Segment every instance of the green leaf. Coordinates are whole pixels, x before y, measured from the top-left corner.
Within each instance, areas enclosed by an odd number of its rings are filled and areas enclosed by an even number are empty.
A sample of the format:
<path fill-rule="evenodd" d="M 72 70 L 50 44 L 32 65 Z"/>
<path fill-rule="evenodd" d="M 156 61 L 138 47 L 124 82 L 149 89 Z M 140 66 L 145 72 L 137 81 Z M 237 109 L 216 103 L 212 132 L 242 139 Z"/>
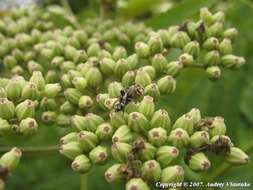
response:
<path fill-rule="evenodd" d="M 166 12 L 151 19 L 147 21 L 147 25 L 151 26 L 155 28 L 163 28 L 173 24 L 182 22 L 185 19 L 193 15 L 197 12 L 198 12 L 201 7 L 213 5 L 212 4 L 217 1 L 203 0 L 186 0 Z"/>

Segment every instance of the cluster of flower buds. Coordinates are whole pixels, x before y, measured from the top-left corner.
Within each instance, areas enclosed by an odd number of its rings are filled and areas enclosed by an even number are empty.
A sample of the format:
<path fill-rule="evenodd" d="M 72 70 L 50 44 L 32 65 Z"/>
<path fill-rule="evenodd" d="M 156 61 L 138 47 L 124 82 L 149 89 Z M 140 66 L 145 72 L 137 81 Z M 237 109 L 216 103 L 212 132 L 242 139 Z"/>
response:
<path fill-rule="evenodd" d="M 172 26 L 167 29 L 155 31 L 141 24 L 128 22 L 120 25 L 112 20 L 106 20 L 96 19 L 86 20 L 83 27 L 77 26 L 71 18 L 65 20 L 63 8 L 53 7 L 43 10 L 37 7 L 30 9 L 21 9 L 13 10 L 11 14 L 0 21 L 0 64 L 1 69 L 0 88 L 0 135 L 10 132 L 26 135 L 34 134 L 42 122 L 51 125 L 62 127 L 72 127 L 76 130 L 60 138 L 60 153 L 73 160 L 71 166 L 73 170 L 82 173 L 88 172 L 93 165 L 104 165 L 110 156 L 115 162 L 105 173 L 105 179 L 109 182 L 125 182 L 127 190 L 147 190 L 154 185 L 154 181 L 169 182 L 178 182 L 184 180 L 184 168 L 180 165 L 179 151 L 187 150 L 183 158 L 189 167 L 196 171 L 207 170 L 211 163 L 207 157 L 206 152 L 210 152 L 224 155 L 227 161 L 233 164 L 246 164 L 250 158 L 241 150 L 233 146 L 229 137 L 225 136 L 226 128 L 224 121 L 221 117 L 209 118 L 202 118 L 198 109 L 193 109 L 176 120 L 173 125 L 166 109 L 156 109 L 156 101 L 160 96 L 173 93 L 176 88 L 176 77 L 183 68 L 192 67 L 204 68 L 211 80 L 220 78 L 220 66 L 233 69 L 237 68 L 244 64 L 244 58 L 233 55 L 231 42 L 237 33 L 236 29 L 224 29 L 224 15 L 221 11 L 212 15 L 206 7 L 200 10 L 200 20 L 196 22 L 188 22 L 178 26 Z M 52 15 L 64 19 L 64 26 L 57 26 L 52 20 Z M 179 50 L 180 54 L 176 60 L 170 60 L 170 53 L 174 48 Z"/>

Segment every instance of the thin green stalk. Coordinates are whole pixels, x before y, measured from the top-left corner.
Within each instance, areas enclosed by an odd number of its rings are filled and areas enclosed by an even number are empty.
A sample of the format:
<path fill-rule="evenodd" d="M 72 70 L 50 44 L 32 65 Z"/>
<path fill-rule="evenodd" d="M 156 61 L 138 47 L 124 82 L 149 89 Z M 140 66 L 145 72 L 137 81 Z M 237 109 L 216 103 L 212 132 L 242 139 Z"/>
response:
<path fill-rule="evenodd" d="M 87 174 L 82 174 L 84 175 L 80 175 L 80 190 L 88 190 L 88 185 Z"/>
<path fill-rule="evenodd" d="M 36 147 L 36 146 L 18 147 L 22 150 L 23 155 L 27 155 L 31 156 L 31 155 L 35 156 L 40 155 L 44 155 L 53 154 L 59 151 L 59 147 L 58 145 L 54 145 L 52 146 L 40 146 Z M 4 153 L 10 150 L 12 147 L 7 146 L 3 146 L 1 147 L 0 148 L 0 153 Z"/>

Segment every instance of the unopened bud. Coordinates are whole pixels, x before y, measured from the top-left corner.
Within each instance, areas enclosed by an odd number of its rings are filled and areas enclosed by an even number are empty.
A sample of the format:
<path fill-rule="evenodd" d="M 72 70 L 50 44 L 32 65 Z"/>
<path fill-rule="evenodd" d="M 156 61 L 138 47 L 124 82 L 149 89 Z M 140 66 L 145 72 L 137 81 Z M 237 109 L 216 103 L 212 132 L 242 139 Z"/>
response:
<path fill-rule="evenodd" d="M 148 139 L 150 143 L 154 145 L 159 147 L 160 146 L 164 144 L 165 142 L 166 144 L 167 138 L 167 132 L 164 128 L 159 127 L 151 129 L 148 133 Z"/>
<path fill-rule="evenodd" d="M 231 40 L 227 38 L 224 38 L 226 39 L 222 39 L 224 40 L 220 42 L 219 46 L 219 50 L 222 55 L 231 54 L 232 52 L 232 47 Z"/>
<path fill-rule="evenodd" d="M 240 67 L 245 64 L 245 59 L 242 57 L 237 56 L 230 54 L 223 56 L 222 59 L 222 65 L 226 68 L 232 69 L 236 69 Z"/>
<path fill-rule="evenodd" d="M 18 132 L 24 135 L 31 135 L 35 133 L 35 131 L 36 133 L 38 129 L 38 125 L 35 119 L 31 118 L 27 118 L 22 120 L 21 121 L 18 128 Z"/>
<path fill-rule="evenodd" d="M 98 68 L 94 67 L 92 67 L 87 71 L 86 76 L 86 78 L 89 86 L 92 87 L 96 87 L 101 84 L 101 83 L 103 79 L 102 75 Z"/>
<path fill-rule="evenodd" d="M 175 166 L 170 166 L 165 168 L 165 169 L 162 170 L 161 178 L 161 182 L 165 183 L 169 183 L 182 182 L 184 179 L 184 170 L 182 166 L 178 165 L 173 165 Z"/>
<path fill-rule="evenodd" d="M 211 66 L 207 68 L 206 71 L 207 74 L 209 79 L 213 81 L 217 80 L 219 79 L 221 75 L 221 71 L 219 67 L 217 66 Z"/>
<path fill-rule="evenodd" d="M 175 128 L 177 129 L 172 130 L 169 136 L 169 140 L 172 144 L 172 145 L 177 147 L 179 148 L 186 147 L 184 146 L 188 145 L 190 139 L 188 133 L 184 129 L 180 128 Z"/>
<path fill-rule="evenodd" d="M 108 123 L 104 123 L 100 124 L 97 128 L 96 133 L 97 137 L 101 140 L 107 140 L 111 139 L 111 138 L 113 134 L 113 130 L 112 126 Z"/>
<path fill-rule="evenodd" d="M 20 120 L 24 119 L 28 117 L 34 118 L 35 114 L 35 109 L 36 103 L 28 99 L 22 102 L 17 105 L 15 110 L 16 112 L 17 118 Z"/>
<path fill-rule="evenodd" d="M 75 105 L 78 105 L 79 101 L 80 97 L 81 99 L 82 93 L 80 91 L 74 88 L 68 88 L 64 91 L 64 95 L 67 100 L 71 103 Z"/>
<path fill-rule="evenodd" d="M 238 35 L 238 32 L 236 28 L 230 28 L 226 30 L 223 32 L 223 37 L 226 38 L 232 39 Z"/>
<path fill-rule="evenodd" d="M 111 125 L 115 128 L 117 128 L 123 125 L 127 124 L 125 120 L 123 112 L 118 112 L 112 111 L 112 113 L 111 111 L 109 115 L 110 117 L 110 121 Z"/>
<path fill-rule="evenodd" d="M 115 164 L 113 165 L 107 169 L 104 175 L 107 182 L 112 183 L 117 183 L 121 182 L 125 179 L 125 175 L 124 174 L 121 170 L 121 169 L 123 165 L 121 164 Z"/>
<path fill-rule="evenodd" d="M 0 135 L 2 135 L 11 130 L 11 126 L 8 122 L 8 121 L 1 118 L 0 119 Z"/>
<path fill-rule="evenodd" d="M 219 40 L 218 39 L 214 37 L 211 37 L 207 39 L 203 44 L 203 48 L 209 51 L 212 50 L 218 49 L 219 44 Z"/>
<path fill-rule="evenodd" d="M 116 142 L 112 144 L 111 148 L 111 152 L 114 159 L 119 162 L 122 163 L 126 162 L 127 158 L 127 157 L 131 151 L 132 150 L 132 146 L 130 144 L 118 142 Z"/>
<path fill-rule="evenodd" d="M 224 120 L 224 118 L 222 117 L 215 117 L 210 127 L 209 133 L 211 137 L 218 135 L 225 135 L 226 131 L 226 126 Z"/>
<path fill-rule="evenodd" d="M 74 158 L 73 163 L 72 161 L 71 168 L 76 172 L 82 173 L 80 174 L 86 173 L 90 170 L 91 166 L 91 165 L 90 161 L 88 157 L 82 154 Z"/>
<path fill-rule="evenodd" d="M 17 168 L 18 165 L 21 157 L 22 155 L 22 153 L 20 149 L 16 147 L 13 148 L 8 152 L 3 155 L 2 156 L 0 159 L 0 166 L 9 170 L 10 171 L 12 171 Z"/>
<path fill-rule="evenodd" d="M 80 131 L 78 134 L 78 143 L 79 141 L 81 148 L 84 150 L 82 151 L 88 152 L 94 148 L 95 148 L 98 143 L 98 139 L 96 135 L 94 133 L 87 131 Z"/>
<path fill-rule="evenodd" d="M 166 67 L 168 63 L 167 59 L 161 54 L 159 53 L 160 54 L 155 54 L 152 59 L 152 65 L 155 69 L 156 71 L 160 73 L 163 72 L 164 72 L 164 70 Z"/>
<path fill-rule="evenodd" d="M 103 164 L 107 161 L 108 155 L 107 149 L 106 147 L 98 146 L 96 147 L 90 151 L 89 156 L 90 160 L 91 158 L 92 163 L 97 164 Z"/>
<path fill-rule="evenodd" d="M 196 131 L 190 138 L 190 143 L 192 147 L 196 148 L 201 146 L 204 145 L 208 144 L 209 140 L 209 136 L 208 132 L 204 131 Z"/>
<path fill-rule="evenodd" d="M 39 91 L 40 89 L 40 91 L 44 90 L 45 85 L 45 81 L 41 72 L 39 71 L 34 71 L 30 79 L 30 82 L 32 82 L 36 84 Z"/>
<path fill-rule="evenodd" d="M 144 94 L 152 97 L 155 99 L 158 99 L 160 96 L 160 92 L 157 84 L 156 83 L 152 83 L 148 85 L 147 85 L 144 90 Z"/>
<path fill-rule="evenodd" d="M 159 35 L 155 35 L 151 36 L 148 42 L 149 49 L 151 54 L 159 53 L 162 52 L 163 48 L 163 43 Z"/>
<path fill-rule="evenodd" d="M 15 77 L 11 79 L 5 88 L 8 99 L 13 100 L 11 101 L 16 101 L 20 99 L 22 91 L 23 86 L 24 86 L 22 81 L 18 80 L 20 79 Z"/>
<path fill-rule="evenodd" d="M 230 150 L 230 151 L 226 157 L 226 161 L 232 164 L 233 165 L 243 165 L 248 163 L 249 161 L 249 156 L 243 151 L 239 148 L 235 147 L 231 147 Z"/>
<path fill-rule="evenodd" d="M 151 128 L 160 127 L 161 127 L 167 130 L 168 131 L 170 131 L 171 127 L 171 121 L 167 111 L 163 109 L 160 109 L 155 112 L 154 113 L 152 117 L 150 122 Z"/>
<path fill-rule="evenodd" d="M 208 170 L 211 165 L 210 161 L 208 159 L 204 153 L 200 152 L 198 153 L 197 153 L 191 156 L 190 160 L 189 161 L 189 166 L 192 170 L 197 171 L 204 171 Z"/>
<path fill-rule="evenodd" d="M 46 83 L 44 92 L 45 96 L 47 96 L 49 98 L 55 98 L 60 92 L 62 88 L 61 87 L 59 83 L 56 83 L 52 84 L 47 84 Z"/>
<path fill-rule="evenodd" d="M 113 57 L 115 61 L 117 61 L 123 58 L 126 58 L 127 54 L 127 52 L 125 48 L 123 47 L 116 47 L 113 53 Z"/>
<path fill-rule="evenodd" d="M 166 76 L 158 80 L 157 84 L 161 93 L 165 94 L 169 94 L 174 92 L 176 88 L 176 81 L 172 76 L 168 75 L 166 75 Z"/>
<path fill-rule="evenodd" d="M 83 108 L 81 109 L 85 108 L 89 108 L 92 107 L 93 103 L 93 101 L 91 97 L 89 96 L 81 96 L 80 100 L 79 98 L 79 104 L 78 102 L 79 108 Z"/>
<path fill-rule="evenodd" d="M 185 114 L 183 115 L 176 120 L 173 126 L 173 129 L 180 128 L 184 129 L 186 132 L 187 130 L 187 132 L 190 136 L 193 132 L 194 131 L 193 120 L 192 116 L 188 114 Z"/>
<path fill-rule="evenodd" d="M 122 125 L 124 126 L 121 126 L 117 129 L 112 137 L 112 142 L 120 142 L 129 143 L 133 141 L 134 137 L 133 133 L 131 132 L 129 127 L 126 125 Z"/>
<path fill-rule="evenodd" d="M 144 115 L 148 118 L 152 116 L 155 110 L 155 107 L 153 98 L 150 96 L 144 96 L 143 100 L 140 102 L 139 106 L 138 111 Z"/>
<path fill-rule="evenodd" d="M 193 56 L 193 57 L 197 57 L 199 55 L 200 51 L 200 47 L 198 42 L 196 41 L 192 41 L 188 43 L 184 46 L 184 52 L 189 54 Z"/>
<path fill-rule="evenodd" d="M 150 84 L 151 84 L 151 78 L 147 72 L 141 69 L 139 69 L 136 74 L 135 81 L 135 83 L 140 85 L 144 87 L 145 87 Z"/>
<path fill-rule="evenodd" d="M 170 146 L 163 146 L 159 147 L 156 153 L 156 159 L 160 164 L 162 167 L 163 168 L 168 166 L 174 159 L 178 157 L 179 153 L 179 151 L 176 147 Z"/>
<path fill-rule="evenodd" d="M 126 183 L 126 188 L 124 189 L 129 190 L 150 190 L 149 186 L 145 183 L 147 182 L 142 181 L 144 180 L 140 178 L 133 178 Z"/>
<path fill-rule="evenodd" d="M 135 48 L 136 54 L 139 55 L 137 56 L 141 58 L 145 58 L 148 57 L 150 54 L 150 49 L 148 45 L 142 42 L 138 42 L 135 44 Z"/>
<path fill-rule="evenodd" d="M 214 51 L 209 51 L 209 52 L 205 54 L 204 59 L 204 64 L 210 66 L 214 65 L 218 65 L 220 62 L 220 55 L 218 51 L 216 50 L 212 50 Z"/>
<path fill-rule="evenodd" d="M 147 131 L 147 130 L 149 127 L 149 122 L 145 116 L 141 113 L 137 112 L 133 112 L 129 114 L 128 119 L 128 125 L 133 131 L 138 132 L 143 132 Z"/>
<path fill-rule="evenodd" d="M 99 64 L 102 73 L 109 76 L 110 75 L 114 72 L 114 68 L 116 63 L 115 62 L 113 59 L 109 58 L 103 58 L 100 62 L 100 66 Z"/>
<path fill-rule="evenodd" d="M 214 20 L 212 13 L 209 11 L 207 7 L 203 7 L 205 8 L 201 8 L 200 13 L 200 17 L 203 22 L 208 25 L 212 24 Z"/>
<path fill-rule="evenodd" d="M 115 82 L 111 82 L 108 87 L 108 92 L 111 98 L 116 98 L 120 97 L 121 93 L 121 89 L 122 90 L 124 89 L 121 83 L 114 81 Z"/>
<path fill-rule="evenodd" d="M 60 143 L 62 144 L 66 144 L 70 142 L 74 142 L 78 140 L 77 137 L 78 133 L 74 132 L 70 132 L 72 133 L 69 133 L 66 135 L 62 137 L 61 136 Z"/>
<path fill-rule="evenodd" d="M 29 82 L 23 87 L 22 91 L 22 95 L 20 96 L 24 99 L 28 99 L 35 100 L 39 97 L 39 92 L 37 88 L 37 85 L 36 84 L 32 82 Z"/>
<path fill-rule="evenodd" d="M 128 71 L 123 75 L 122 80 L 123 81 L 121 81 L 123 86 L 126 87 L 133 85 L 135 80 L 135 71 Z"/>
<path fill-rule="evenodd" d="M 185 54 L 180 55 L 178 59 L 182 64 L 186 66 L 190 66 L 194 64 L 194 61 L 193 56 L 187 53 L 183 53 Z"/>
<path fill-rule="evenodd" d="M 0 118 L 8 120 L 14 117 L 15 113 L 15 107 L 13 103 L 6 98 L 0 98 Z"/>

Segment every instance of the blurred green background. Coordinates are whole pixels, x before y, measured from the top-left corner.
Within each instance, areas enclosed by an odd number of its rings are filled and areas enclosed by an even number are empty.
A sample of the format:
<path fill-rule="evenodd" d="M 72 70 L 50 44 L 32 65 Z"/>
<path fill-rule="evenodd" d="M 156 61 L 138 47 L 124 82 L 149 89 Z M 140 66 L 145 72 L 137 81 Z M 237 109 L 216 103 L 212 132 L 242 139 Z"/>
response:
<path fill-rule="evenodd" d="M 175 94 L 163 98 L 159 105 L 165 105 L 170 112 L 173 122 L 179 116 L 195 107 L 199 108 L 203 116 L 215 116 L 219 115 L 224 117 L 228 129 L 228 133 L 234 143 L 243 149 L 253 158 L 253 52 L 253 35 L 252 31 L 253 25 L 253 2 L 249 0 L 118 0 L 115 9 L 115 14 L 111 15 L 116 19 L 121 18 L 139 20 L 156 29 L 165 28 L 173 24 L 178 24 L 187 19 L 193 18 L 197 15 L 200 8 L 207 5 L 212 11 L 221 10 L 225 12 L 228 25 L 235 27 L 239 30 L 239 34 L 234 43 L 234 54 L 246 57 L 247 63 L 245 66 L 236 72 L 232 71 L 224 71 L 220 80 L 216 82 L 210 82 L 201 70 L 195 69 L 189 69 L 184 71 L 177 79 L 177 89 Z M 43 155 L 33 155 L 23 157 L 20 165 L 17 170 L 12 175 L 7 185 L 7 190 L 73 190 L 80 189 L 80 176 L 72 171 L 70 167 L 70 161 L 59 154 L 45 154 Z M 212 162 L 212 166 L 208 172 L 199 174 L 187 171 L 188 180 L 205 181 L 223 181 L 246 182 L 252 183 L 251 189 L 253 189 L 253 164 L 251 161 L 248 165 L 241 167 L 231 167 L 225 164 L 221 157 L 211 158 Z M 61 129 L 45 126 L 41 126 L 40 133 L 34 136 L 30 139 L 19 137 L 14 140 L 1 139 L 0 144 L 17 145 L 21 146 L 30 145 L 37 146 L 56 145 L 60 136 L 66 133 L 66 129 Z M 69 0 L 69 3 L 65 0 L 48 0 L 41 2 L 43 6 L 54 3 L 61 4 L 67 8 L 71 8 L 80 22 L 88 18 L 97 16 L 99 8 L 99 0 Z M 106 166 L 96 168 L 95 166 L 88 175 L 88 190 L 117 189 L 124 189 L 120 186 L 110 185 L 104 180 L 103 176 Z M 7 2 L 0 1 L 2 5 Z"/>

